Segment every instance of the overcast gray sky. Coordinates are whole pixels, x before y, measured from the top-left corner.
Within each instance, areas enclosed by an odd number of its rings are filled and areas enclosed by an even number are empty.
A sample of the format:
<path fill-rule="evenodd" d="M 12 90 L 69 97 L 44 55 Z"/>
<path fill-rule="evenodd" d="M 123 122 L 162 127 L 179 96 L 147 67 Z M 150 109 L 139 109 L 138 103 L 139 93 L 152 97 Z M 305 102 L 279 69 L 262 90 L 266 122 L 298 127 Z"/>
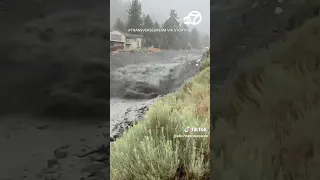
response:
<path fill-rule="evenodd" d="M 178 14 L 180 22 L 184 19 L 182 18 L 188 15 L 192 11 L 196 11 L 200 12 L 202 16 L 202 20 L 200 24 L 196 25 L 196 28 L 201 32 L 210 34 L 210 0 L 139 0 L 142 4 L 142 11 L 144 14 L 148 14 L 152 17 L 153 21 L 157 20 L 159 23 L 163 23 L 164 21 L 168 19 L 171 8 L 172 9 L 176 10 Z M 118 3 L 115 3 L 115 1 L 121 1 L 119 0 L 111 0 L 111 23 L 114 24 L 116 18 L 120 18 L 124 21 L 126 21 L 128 15 L 126 11 L 128 8 L 130 0 L 122 0 L 122 5 L 120 8 Z"/>

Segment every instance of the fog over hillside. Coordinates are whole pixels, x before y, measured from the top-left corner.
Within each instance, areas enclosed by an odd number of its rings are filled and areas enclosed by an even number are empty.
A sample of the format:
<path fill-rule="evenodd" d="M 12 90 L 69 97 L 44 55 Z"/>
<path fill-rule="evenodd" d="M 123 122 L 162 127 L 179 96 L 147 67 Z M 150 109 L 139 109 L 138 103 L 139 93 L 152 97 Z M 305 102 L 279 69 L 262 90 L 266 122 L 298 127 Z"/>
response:
<path fill-rule="evenodd" d="M 200 24 L 195 27 L 202 33 L 210 34 L 210 1 L 208 0 L 195 1 L 177 0 L 140 0 L 142 7 L 142 12 L 151 16 L 154 21 L 156 20 L 161 23 L 168 19 L 171 8 L 172 9 L 176 10 L 180 19 L 178 19 L 182 22 L 183 17 L 187 16 L 189 12 L 194 11 L 199 11 L 202 16 L 202 20 Z M 111 0 L 110 2 L 111 8 L 110 13 L 111 20 L 110 18 L 111 27 L 113 26 L 117 18 L 121 18 L 121 20 L 125 22 L 127 19 L 127 10 L 131 1 L 132 0 Z"/>

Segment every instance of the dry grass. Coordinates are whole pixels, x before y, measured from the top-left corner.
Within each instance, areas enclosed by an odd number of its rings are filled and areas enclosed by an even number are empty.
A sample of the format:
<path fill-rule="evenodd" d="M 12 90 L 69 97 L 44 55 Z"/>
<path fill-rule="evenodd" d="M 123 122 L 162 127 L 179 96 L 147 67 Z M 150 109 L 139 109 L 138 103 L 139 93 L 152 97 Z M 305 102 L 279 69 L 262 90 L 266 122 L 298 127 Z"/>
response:
<path fill-rule="evenodd" d="M 233 179 L 260 180 L 315 180 L 320 179 L 320 174 L 316 167 L 320 166 L 320 140 L 319 136 L 320 114 L 319 96 L 320 92 L 320 17 L 316 17 L 291 33 L 284 42 L 275 43 L 267 50 L 262 50 L 256 53 L 252 58 L 242 61 L 238 70 L 234 75 L 230 77 L 222 89 L 214 93 L 214 115 L 212 119 L 215 126 L 211 151 L 213 159 L 211 164 L 212 170 L 216 175 L 216 179 L 226 180 Z"/>
<path fill-rule="evenodd" d="M 146 49 L 148 50 L 146 51 L 151 52 L 160 52 L 162 50 L 158 48 L 154 48 L 150 47 Z"/>
<path fill-rule="evenodd" d="M 179 92 L 168 95 L 160 100 L 148 111 L 146 119 L 142 121 L 129 130 L 124 136 L 111 145 L 110 166 L 111 170 L 111 179 L 123 180 L 128 179 L 151 180 L 162 180 L 164 179 L 173 180 L 182 178 L 188 180 L 200 180 L 209 179 L 209 143 L 208 138 L 174 138 L 174 135 L 182 135 L 185 127 L 204 127 L 209 128 L 209 122 L 210 116 L 209 112 L 210 106 L 210 67 L 207 67 Z M 209 58 L 208 54 L 205 58 Z M 195 134 L 193 131 L 189 133 Z"/>

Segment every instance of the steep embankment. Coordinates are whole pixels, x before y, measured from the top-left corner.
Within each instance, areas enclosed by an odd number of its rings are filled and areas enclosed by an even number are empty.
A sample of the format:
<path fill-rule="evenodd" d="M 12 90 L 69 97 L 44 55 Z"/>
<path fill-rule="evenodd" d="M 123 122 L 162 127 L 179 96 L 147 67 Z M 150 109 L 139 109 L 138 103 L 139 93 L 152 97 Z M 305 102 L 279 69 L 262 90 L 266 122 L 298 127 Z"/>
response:
<path fill-rule="evenodd" d="M 286 25 L 285 29 L 276 29 L 284 35 L 287 30 L 292 32 L 284 38 L 280 38 L 272 44 L 268 44 L 256 52 L 248 54 L 247 58 L 240 61 L 237 67 L 220 88 L 212 92 L 215 96 L 212 102 L 214 108 L 211 126 L 213 130 L 211 152 L 211 170 L 216 179 L 226 180 L 230 179 L 267 180 L 281 179 L 300 180 L 312 180 L 319 179 L 319 174 L 317 170 L 319 163 L 318 133 L 319 115 L 319 35 L 320 23 L 319 12 L 320 6 L 319 1 L 308 0 L 301 4 L 286 18 L 279 16 Z M 231 66 L 236 64 L 231 55 L 224 55 L 230 58 Z M 254 20 L 255 13 L 248 14 Z M 264 20 L 268 17 L 268 13 L 264 13 Z M 221 77 L 221 83 L 226 77 Z M 235 50 L 236 54 L 241 52 Z M 284 7 L 284 12 L 288 11 Z M 309 18 L 314 18 L 305 22 Z"/>
<path fill-rule="evenodd" d="M 249 180 L 272 180 L 276 179 L 309 180 L 315 180 L 320 178 L 317 168 L 319 164 L 319 132 L 318 128 L 319 122 L 319 76 L 320 70 L 319 63 L 320 16 L 305 23 L 302 27 L 295 30 L 282 42 L 278 42 L 270 46 L 268 50 L 260 50 L 247 60 L 241 62 L 238 70 L 225 83 L 221 90 L 215 92 L 213 123 L 215 127 L 212 137 L 214 137 L 211 152 L 213 158 L 211 162 L 213 172 L 217 179 L 228 180 L 232 171 L 232 178 L 245 178 Z"/>
<path fill-rule="evenodd" d="M 232 7 L 226 8 L 216 6 L 212 8 L 211 15 L 213 26 L 218 28 L 212 29 L 214 35 L 211 40 L 216 45 L 213 47 L 212 55 L 216 59 L 211 63 L 215 69 L 212 73 L 214 74 L 212 79 L 215 84 L 221 84 L 228 74 L 229 74 L 230 70 L 235 68 L 238 61 L 251 55 L 256 51 L 262 48 L 268 49 L 269 44 L 275 41 L 284 39 L 285 34 L 292 25 L 289 20 L 300 7 L 297 5 L 274 0 L 275 1 L 266 1 L 262 2 L 257 6 L 253 8 L 252 4 L 238 4 Z M 301 15 L 302 18 L 305 15 Z M 279 12 L 276 11 L 278 8 Z"/>

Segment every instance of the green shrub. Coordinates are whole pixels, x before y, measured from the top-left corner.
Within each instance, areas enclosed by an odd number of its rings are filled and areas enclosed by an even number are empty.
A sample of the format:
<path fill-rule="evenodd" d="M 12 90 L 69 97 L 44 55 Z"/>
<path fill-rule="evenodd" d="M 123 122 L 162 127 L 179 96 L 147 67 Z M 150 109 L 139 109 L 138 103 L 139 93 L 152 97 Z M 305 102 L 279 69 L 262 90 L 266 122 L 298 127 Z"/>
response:
<path fill-rule="evenodd" d="M 128 179 L 151 180 L 174 179 L 180 177 L 180 178 L 196 180 L 209 179 L 209 142 L 208 138 L 172 138 L 176 135 L 183 134 L 184 127 L 205 127 L 209 128 L 210 110 L 210 67 L 207 67 L 179 92 L 170 94 L 159 100 L 148 112 L 145 120 L 140 122 L 129 130 L 119 139 L 111 145 L 110 166 L 111 170 L 111 179 L 123 180 Z"/>
<path fill-rule="evenodd" d="M 320 17 L 316 17 L 291 33 L 284 42 L 275 43 L 267 50 L 262 50 L 256 53 L 252 58 L 242 61 L 237 72 L 227 80 L 223 88 L 214 93 L 214 115 L 213 119 L 214 123 L 213 144 L 211 148 L 211 153 L 214 157 L 211 169 L 216 175 L 216 179 L 225 180 L 235 179 L 258 180 L 315 180 L 320 179 L 320 172 L 316 169 L 320 164 L 319 136 L 320 98 L 320 50 Z"/>
<path fill-rule="evenodd" d="M 203 59 L 201 63 L 200 69 L 201 71 L 210 66 L 210 49 L 203 55 Z"/>

